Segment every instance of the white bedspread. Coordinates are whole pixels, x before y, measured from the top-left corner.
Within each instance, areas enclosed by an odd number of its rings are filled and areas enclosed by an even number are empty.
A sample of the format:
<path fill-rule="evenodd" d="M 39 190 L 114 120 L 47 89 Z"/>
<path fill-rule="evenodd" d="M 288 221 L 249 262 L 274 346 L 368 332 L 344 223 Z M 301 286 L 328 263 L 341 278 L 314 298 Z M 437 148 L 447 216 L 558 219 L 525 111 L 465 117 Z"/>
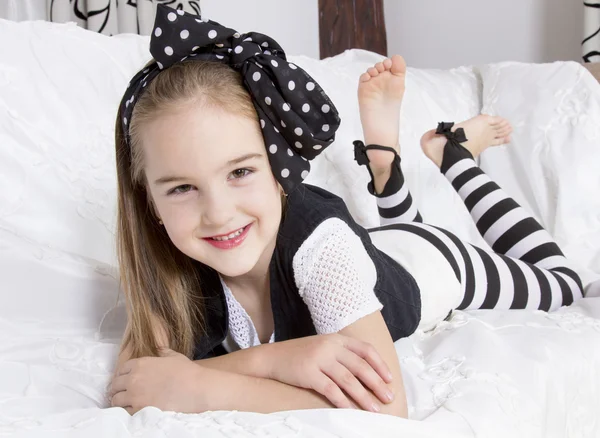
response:
<path fill-rule="evenodd" d="M 0 337 L 0 437 L 123 437 L 134 436 L 219 437 L 246 436 L 401 437 L 600 437 L 600 207 L 600 87 L 586 70 L 574 63 L 539 65 L 508 63 L 441 71 L 410 69 L 401 120 L 402 163 L 412 194 L 427 222 L 446 227 L 463 238 L 483 244 L 463 204 L 436 168 L 420 153 L 419 136 L 439 121 L 464 120 L 482 111 L 504 115 L 516 125 L 512 144 L 484 152 L 480 165 L 550 230 L 588 286 L 588 298 L 553 313 L 522 311 L 461 311 L 429 333 L 418 332 L 396 343 L 408 395 L 410 420 L 364 412 L 337 410 L 306 410 L 265 415 L 225 411 L 186 415 L 146 408 L 132 417 L 120 408 L 108 408 L 104 392 L 116 359 L 125 316 L 118 289 L 114 247 L 115 190 L 113 128 L 118 100 L 130 76 L 148 59 L 146 38 L 135 36 L 104 37 L 73 26 L 39 22 L 18 24 L 0 20 Z M 343 196 L 358 221 L 367 226 L 377 225 L 377 208 L 365 188 L 368 173 L 353 162 L 351 141 L 361 136 L 355 88 L 359 73 L 381 57 L 364 51 L 351 51 L 323 62 L 302 57 L 291 57 L 319 81 L 335 102 L 344 120 L 336 141 L 315 164 L 308 180 Z"/>

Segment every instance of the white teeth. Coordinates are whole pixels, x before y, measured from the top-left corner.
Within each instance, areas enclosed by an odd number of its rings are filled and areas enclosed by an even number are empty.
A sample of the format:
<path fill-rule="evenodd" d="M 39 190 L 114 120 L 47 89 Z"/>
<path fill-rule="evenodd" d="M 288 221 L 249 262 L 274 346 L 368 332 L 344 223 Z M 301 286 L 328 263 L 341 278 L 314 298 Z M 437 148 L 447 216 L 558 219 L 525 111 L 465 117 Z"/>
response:
<path fill-rule="evenodd" d="M 217 237 L 213 237 L 210 239 L 214 240 L 219 241 L 224 241 L 229 240 L 238 236 L 244 231 L 244 228 L 242 228 L 226 236 Z"/>

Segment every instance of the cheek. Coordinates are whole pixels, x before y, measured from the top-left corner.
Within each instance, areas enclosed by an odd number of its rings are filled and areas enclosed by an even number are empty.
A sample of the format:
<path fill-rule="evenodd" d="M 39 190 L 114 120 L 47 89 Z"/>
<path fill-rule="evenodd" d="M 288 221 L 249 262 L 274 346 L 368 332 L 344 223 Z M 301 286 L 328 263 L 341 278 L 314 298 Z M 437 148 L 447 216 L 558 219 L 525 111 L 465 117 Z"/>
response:
<path fill-rule="evenodd" d="M 265 194 L 261 200 L 261 207 L 263 214 L 263 220 L 275 227 L 278 227 L 281 219 L 282 208 L 281 193 L 278 186 L 274 181 L 270 181 L 270 184 L 265 189 Z"/>
<path fill-rule="evenodd" d="M 281 213 L 281 197 L 279 189 L 273 177 L 270 175 L 263 178 L 252 187 L 252 193 L 243 194 L 242 201 L 248 211 L 252 211 L 254 216 L 260 217 L 263 223 L 279 222 Z"/>
<path fill-rule="evenodd" d="M 198 224 L 199 218 L 197 203 L 188 201 L 169 203 L 164 203 L 157 205 L 159 211 L 165 227 L 169 236 L 174 243 L 179 247 L 179 242 L 190 236 Z"/>

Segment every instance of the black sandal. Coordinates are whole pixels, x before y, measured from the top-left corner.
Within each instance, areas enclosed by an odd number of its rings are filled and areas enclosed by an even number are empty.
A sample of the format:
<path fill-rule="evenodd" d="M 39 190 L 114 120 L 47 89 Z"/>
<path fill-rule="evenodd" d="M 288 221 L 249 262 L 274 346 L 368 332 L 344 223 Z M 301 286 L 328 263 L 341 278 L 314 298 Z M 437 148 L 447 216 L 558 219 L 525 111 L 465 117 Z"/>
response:
<path fill-rule="evenodd" d="M 447 141 L 443 151 L 442 162 L 439 170 L 444 174 L 448 171 L 450 167 L 460 160 L 466 158 L 474 159 L 473 154 L 461 144 L 468 140 L 463 128 L 458 128 L 454 131 L 450 131 L 454 124 L 453 122 L 439 122 L 435 133 L 446 137 Z"/>
<path fill-rule="evenodd" d="M 395 148 L 374 144 L 365 146 L 363 142 L 359 140 L 353 141 L 354 147 L 354 159 L 360 165 L 366 165 L 371 178 L 367 188 L 371 194 L 377 197 L 386 197 L 396 192 L 398 188 L 403 182 L 403 178 L 400 167 L 400 157 Z M 374 187 L 374 177 L 369 165 L 370 162 L 367 153 L 368 150 L 380 150 L 392 152 L 394 153 L 394 159 L 391 165 L 392 171 L 389 179 L 381 193 L 376 193 Z"/>
<path fill-rule="evenodd" d="M 397 152 L 394 148 L 390 147 L 373 144 L 365 146 L 363 142 L 359 140 L 353 141 L 354 147 L 354 158 L 356 162 L 360 165 L 368 165 L 370 162 L 368 156 L 366 152 L 369 150 L 382 150 L 392 152 L 399 160 L 399 156 Z"/>

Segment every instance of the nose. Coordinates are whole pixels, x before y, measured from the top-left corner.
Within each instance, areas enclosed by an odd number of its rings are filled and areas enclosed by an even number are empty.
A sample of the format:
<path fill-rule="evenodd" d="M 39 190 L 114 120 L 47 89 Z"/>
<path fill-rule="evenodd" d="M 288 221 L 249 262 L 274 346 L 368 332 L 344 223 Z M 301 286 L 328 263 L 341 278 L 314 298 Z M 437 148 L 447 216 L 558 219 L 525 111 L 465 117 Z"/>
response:
<path fill-rule="evenodd" d="M 213 189 L 205 193 L 202 209 L 202 224 L 212 229 L 216 232 L 223 231 L 229 231 L 224 229 L 227 225 L 231 223 L 235 215 L 236 209 L 235 199 L 230 194 L 226 193 L 222 190 Z"/>

